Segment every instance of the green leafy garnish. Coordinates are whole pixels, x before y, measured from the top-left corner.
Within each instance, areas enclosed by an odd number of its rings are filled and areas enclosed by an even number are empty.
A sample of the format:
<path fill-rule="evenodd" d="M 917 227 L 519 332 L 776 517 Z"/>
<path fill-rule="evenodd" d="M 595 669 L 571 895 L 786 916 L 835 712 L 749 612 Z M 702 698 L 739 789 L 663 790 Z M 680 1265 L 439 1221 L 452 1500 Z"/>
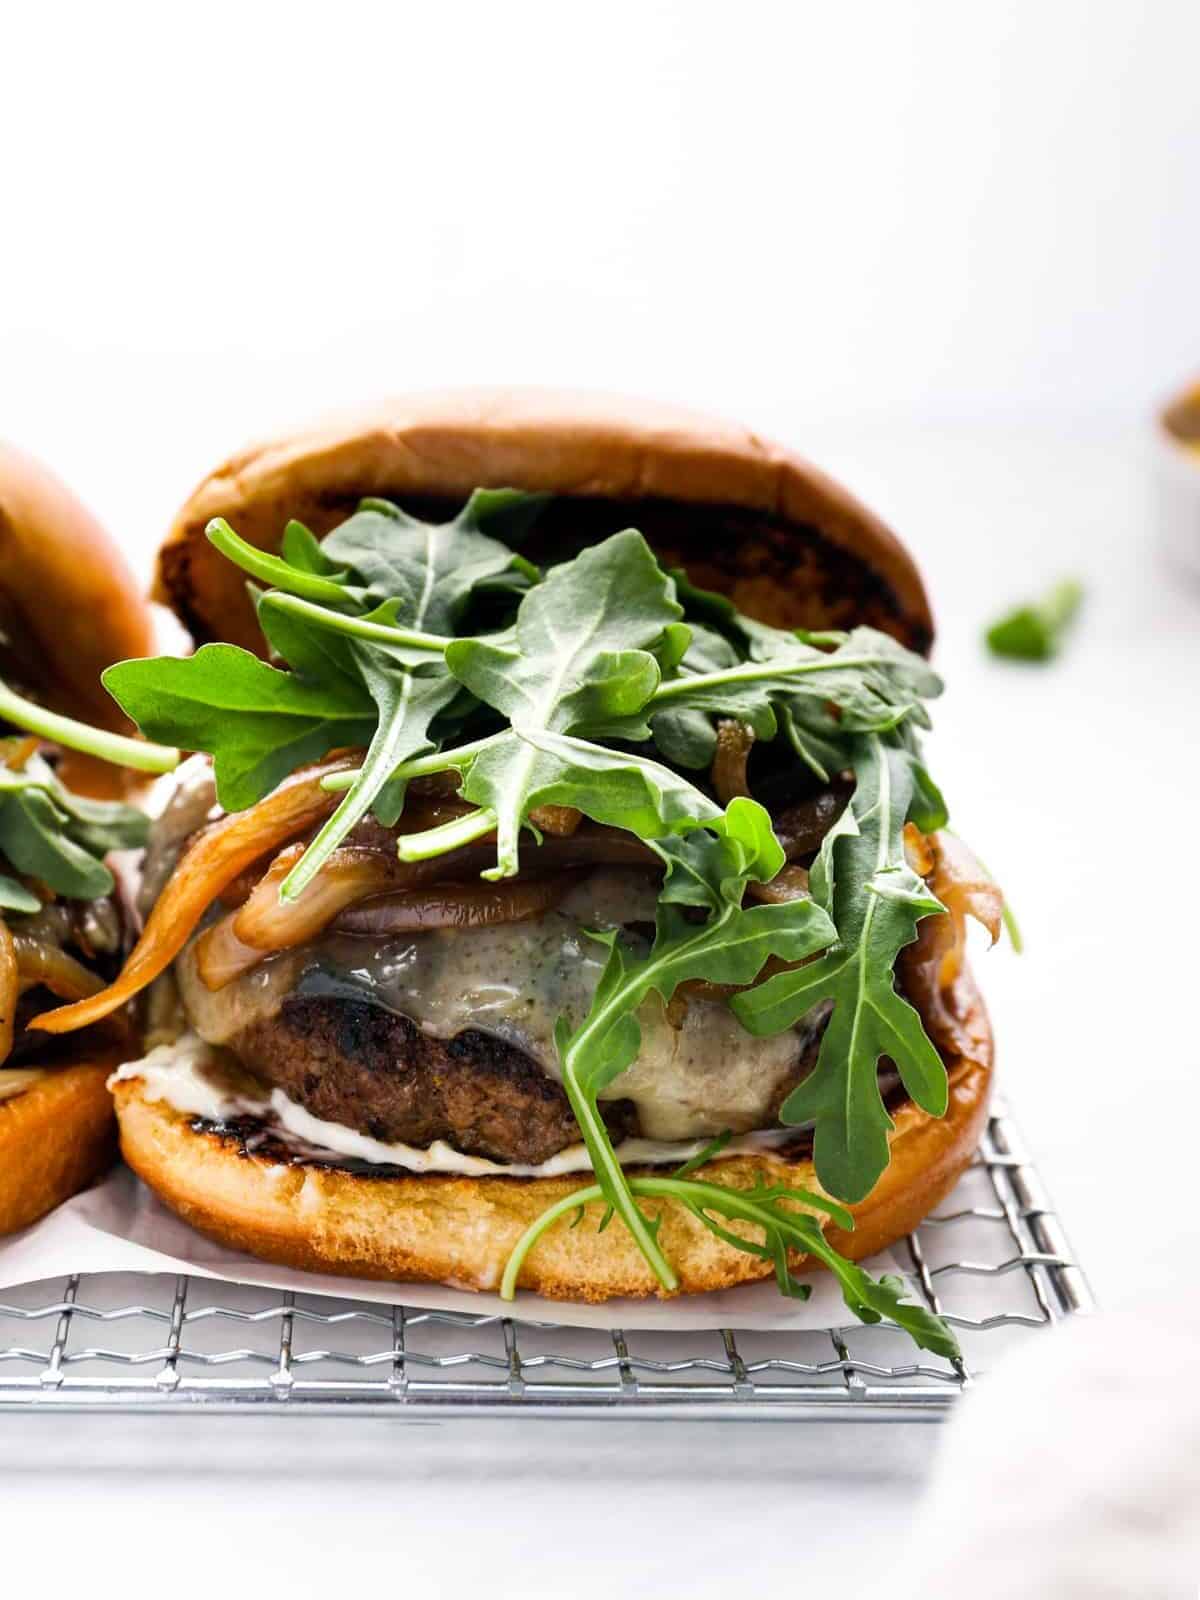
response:
<path fill-rule="evenodd" d="M 653 650 L 681 614 L 671 585 L 639 533 L 629 531 L 615 535 L 555 570 L 520 603 L 513 640 L 500 643 L 484 638 L 458 640 L 446 648 L 446 667 L 476 698 L 504 715 L 512 729 L 479 755 L 466 773 L 461 794 L 484 812 L 497 831 L 497 864 L 484 875 L 498 879 L 518 871 L 520 831 L 531 808 L 550 803 L 577 805 L 597 821 L 628 827 L 646 837 L 657 837 L 720 811 L 692 787 L 657 763 L 633 755 L 615 753 L 572 733 L 605 728 L 636 717 L 660 683 L 661 667 Z"/>
<path fill-rule="evenodd" d="M 955 1334 L 943 1319 L 913 1300 L 910 1285 L 892 1273 L 874 1279 L 863 1268 L 841 1256 L 827 1241 L 812 1210 L 828 1212 L 842 1227 L 852 1226 L 851 1215 L 819 1194 L 790 1186 L 758 1184 L 750 1190 L 676 1175 L 668 1177 L 639 1175 L 625 1179 L 633 1199 L 666 1199 L 680 1205 L 726 1244 L 773 1263 L 779 1291 L 790 1298 L 807 1299 L 812 1288 L 796 1280 L 789 1267 L 788 1251 L 799 1251 L 825 1264 L 835 1276 L 849 1310 L 862 1322 L 875 1325 L 886 1317 L 909 1334 L 918 1346 L 953 1361 L 961 1354 Z M 594 1184 L 564 1197 L 535 1219 L 516 1244 L 507 1262 L 500 1289 L 502 1299 L 513 1300 L 524 1260 L 537 1241 L 559 1219 L 592 1203 L 610 1200 L 602 1184 Z M 716 1217 L 753 1225 L 762 1231 L 761 1240 L 742 1236 L 717 1221 Z"/>
<path fill-rule="evenodd" d="M 70 898 L 93 899 L 112 892 L 114 879 L 101 858 L 110 850 L 138 847 L 146 842 L 149 821 L 142 812 L 121 803 L 87 799 L 67 791 L 41 756 L 33 755 L 19 771 L 0 764 L 0 852 L 16 870 L 47 885 L 53 892 Z M 40 908 L 40 900 L 11 877 L 0 878 L 0 908 L 29 914 Z"/>
<path fill-rule="evenodd" d="M 908 716 L 923 726 L 929 722 L 921 700 L 939 691 L 939 680 L 921 659 L 876 630 L 861 628 L 840 639 L 832 650 L 816 648 L 782 632 L 773 653 L 702 674 L 681 676 L 659 687 L 648 702 L 650 714 L 674 707 L 706 711 L 715 716 L 734 717 L 750 725 L 759 738 L 773 738 L 777 730 L 775 707 L 781 702 L 807 721 L 812 715 L 815 701 L 827 734 L 891 730 Z M 825 709 L 836 704 L 836 717 Z"/>
<path fill-rule="evenodd" d="M 573 1032 L 565 1017 L 558 1021 L 556 1038 L 564 1085 L 602 1192 L 609 1204 L 630 1229 L 664 1289 L 675 1289 L 679 1281 L 654 1240 L 654 1227 L 639 1211 L 598 1109 L 598 1095 L 636 1060 L 642 1040 L 637 1010 L 653 993 L 668 1004 L 681 981 L 698 978 L 718 983 L 753 983 L 770 957 L 796 962 L 827 946 L 836 932 L 826 913 L 810 899 L 743 909 L 742 898 L 748 881 L 767 882 L 783 865 L 784 857 L 764 809 L 751 799 L 735 799 L 728 808 L 720 836 L 705 829 L 654 844 L 667 870 L 659 901 L 655 941 L 647 956 L 636 956 L 614 934 L 593 934 L 611 949 L 586 1018 Z"/>
<path fill-rule="evenodd" d="M 405 761 L 438 748 L 432 725 L 461 694 L 461 683 L 447 673 L 443 652 L 474 590 L 487 581 L 513 576 L 522 586 L 536 579 L 536 569 L 482 530 L 495 518 L 507 526 L 539 505 L 539 498 L 480 490 L 451 523 L 425 524 L 385 501 L 368 500 L 320 545 L 300 523 L 289 523 L 280 557 L 244 542 L 221 518 L 209 526 L 210 541 L 253 577 L 273 587 L 256 597 L 259 620 L 269 644 L 291 670 L 283 672 L 232 646 L 206 645 L 189 660 L 124 662 L 104 674 L 105 685 L 141 728 L 169 729 L 186 748 L 212 753 L 219 798 L 228 809 L 243 809 L 267 795 L 290 770 L 341 745 L 367 744 L 366 758 L 344 798 L 280 887 L 282 899 L 297 897 L 353 827 L 372 809 L 386 826 L 395 823 L 403 805 L 404 783 L 392 775 Z"/>
<path fill-rule="evenodd" d="M 877 1067 L 882 1055 L 892 1058 L 913 1101 L 935 1117 L 946 1113 L 947 1072 L 915 1009 L 895 990 L 893 970 L 899 950 L 916 938 L 918 919 L 944 909 L 905 860 L 902 831 L 920 800 L 912 753 L 868 734 L 858 739 L 852 754 L 857 783 L 850 804 L 825 839 L 811 876 L 813 895 L 835 924 L 838 941 L 817 961 L 795 972 L 781 973 L 730 1002 L 741 1023 L 753 1034 L 773 1034 L 793 1025 L 823 1001 L 834 1002 L 813 1072 L 794 1089 L 780 1112 L 785 1124 L 813 1123 L 816 1171 L 823 1185 L 839 1197 L 856 1202 L 869 1192 L 888 1163 L 888 1133 L 893 1125 L 879 1093 Z"/>
<path fill-rule="evenodd" d="M 185 749 L 212 752 L 219 801 L 228 810 L 243 810 L 269 794 L 292 770 L 340 745 L 366 744 L 376 729 L 376 709 L 363 684 L 330 663 L 317 673 L 318 661 L 296 649 L 298 671 L 279 670 L 247 651 L 231 645 L 209 643 L 187 659 L 159 658 L 121 662 L 105 670 L 102 681 L 111 694 L 149 736 L 176 738 Z"/>
<path fill-rule="evenodd" d="M 750 725 L 759 739 L 773 739 L 781 723 L 794 752 L 825 782 L 843 761 L 846 734 L 898 728 L 906 719 L 921 729 L 930 724 L 922 701 L 941 693 L 941 682 L 925 661 L 875 629 L 859 628 L 848 634 L 787 632 L 741 615 L 725 597 L 700 589 L 676 571 L 676 585 L 694 641 L 681 663 L 678 677 L 659 688 L 649 708 L 656 740 L 665 736 L 683 765 L 707 765 L 715 750 L 714 717 L 736 717 Z"/>
<path fill-rule="evenodd" d="M 155 773 L 171 772 L 179 762 L 179 751 L 99 729 L 54 712 L 16 692 L 0 681 L 0 721 L 54 743 L 124 767 Z"/>
<path fill-rule="evenodd" d="M 1061 647 L 1065 633 L 1079 611 L 1084 595 L 1083 585 L 1075 579 L 1064 579 L 1054 586 L 1041 602 L 1017 608 L 990 626 L 985 635 L 988 647 L 993 654 L 1004 658 L 1043 662 L 1053 658 Z"/>
<path fill-rule="evenodd" d="M 945 802 L 921 760 L 919 740 L 941 682 L 922 659 L 879 631 L 794 633 L 747 619 L 726 600 L 663 570 L 637 530 L 618 533 L 543 574 L 502 543 L 540 510 L 540 498 L 486 490 L 448 524 L 426 524 L 385 501 L 368 501 L 320 544 L 299 522 L 287 524 L 278 556 L 253 548 L 221 521 L 209 527 L 211 541 L 248 574 L 271 663 L 225 645 L 204 646 L 190 661 L 129 662 L 109 670 L 104 682 L 146 733 L 213 754 L 219 799 L 230 810 L 254 805 L 298 765 L 343 746 L 366 746 L 362 767 L 325 780 L 343 799 L 280 887 L 285 898 L 298 894 L 368 811 L 389 828 L 399 820 L 413 779 L 453 771 L 469 810 L 436 828 L 396 836 L 401 858 L 427 861 L 494 833 L 495 853 L 483 876 L 503 879 L 538 863 L 538 808 L 561 805 L 646 842 L 664 870 L 653 945 L 597 931 L 609 954 L 586 1016 L 559 1019 L 556 1038 L 561 1077 L 597 1180 L 535 1222 L 517 1247 L 504 1281 L 511 1293 L 525 1255 L 547 1226 L 594 1200 L 630 1231 L 664 1292 L 679 1287 L 646 1201 L 673 1199 L 729 1245 L 773 1264 L 781 1291 L 799 1295 L 787 1255 L 800 1251 L 829 1263 L 853 1312 L 869 1322 L 888 1315 L 927 1348 L 954 1355 L 953 1335 L 894 1278 L 873 1279 L 826 1243 L 817 1213 L 851 1223 L 838 1201 L 864 1197 L 887 1164 L 890 1120 L 879 1090 L 879 1060 L 890 1058 L 915 1103 L 936 1116 L 947 1106 L 947 1072 L 917 1013 L 895 989 L 895 962 L 924 917 L 944 910 L 904 857 L 904 823 L 932 832 L 946 824 Z M 601 1098 L 639 1056 L 642 1007 L 667 1005 L 688 979 L 735 987 L 733 1011 L 752 1033 L 782 1033 L 818 1009 L 827 1018 L 815 1066 L 786 1099 L 783 1122 L 812 1125 L 819 1194 L 762 1182 L 743 1190 L 697 1178 L 695 1162 L 667 1178 L 624 1173 L 599 1110 Z M 746 723 L 761 743 L 777 742 L 768 767 L 777 778 L 789 755 L 824 781 L 850 773 L 854 792 L 811 867 L 811 895 L 745 905 L 748 885 L 769 883 L 785 863 L 767 811 L 747 797 L 720 806 L 707 779 L 721 718 Z"/>

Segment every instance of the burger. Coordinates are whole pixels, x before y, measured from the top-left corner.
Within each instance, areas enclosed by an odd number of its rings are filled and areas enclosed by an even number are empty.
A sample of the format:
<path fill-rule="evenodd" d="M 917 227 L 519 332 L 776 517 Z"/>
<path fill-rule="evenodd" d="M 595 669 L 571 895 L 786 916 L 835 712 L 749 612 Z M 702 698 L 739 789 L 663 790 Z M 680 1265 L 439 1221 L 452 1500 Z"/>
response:
<path fill-rule="evenodd" d="M 120 968 L 126 927 L 107 853 L 144 844 L 148 823 L 143 813 L 117 797 L 127 788 L 130 770 L 163 771 L 175 758 L 128 736 L 128 724 L 99 682 L 100 671 L 115 660 L 153 648 L 151 614 L 117 548 L 84 507 L 42 465 L 7 445 L 0 448 L 0 1235 L 24 1227 L 95 1179 L 116 1157 L 116 1127 L 105 1079 L 131 1044 L 130 1018 L 119 1011 L 85 1032 L 61 1039 L 28 1028 L 30 1019 L 55 1000 L 77 1001 L 103 990 Z"/>
<path fill-rule="evenodd" d="M 908 1232 L 949 1191 L 980 1139 L 992 1069 L 992 1033 L 962 951 L 968 915 L 998 935 L 1000 892 L 954 835 L 920 745 L 940 683 L 927 663 L 934 624 L 913 558 L 876 517 L 805 461 L 742 430 L 682 411 L 571 394 L 472 391 L 414 397 L 243 451 L 203 481 L 180 511 L 158 558 L 157 589 L 198 642 L 191 658 L 129 660 L 104 673 L 105 686 L 146 736 L 197 752 L 151 834 L 145 860 L 145 929 L 119 977 L 103 992 L 40 1017 L 37 1027 L 60 1036 L 151 993 L 150 1049 L 113 1078 L 124 1158 L 166 1204 L 210 1237 L 263 1258 L 321 1272 L 587 1300 L 714 1290 L 773 1276 L 784 1294 L 804 1296 L 810 1267 L 831 1269 L 856 1315 L 897 1321 L 931 1349 L 953 1350 L 952 1334 L 895 1276 L 874 1277 L 858 1263 Z"/>

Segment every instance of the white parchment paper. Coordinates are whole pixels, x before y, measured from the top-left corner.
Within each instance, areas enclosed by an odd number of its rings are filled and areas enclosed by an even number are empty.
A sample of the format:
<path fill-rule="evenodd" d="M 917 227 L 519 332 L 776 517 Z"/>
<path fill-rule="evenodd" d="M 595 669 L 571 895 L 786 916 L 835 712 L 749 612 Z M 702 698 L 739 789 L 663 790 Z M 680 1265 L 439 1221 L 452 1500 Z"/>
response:
<path fill-rule="evenodd" d="M 266 1263 L 210 1242 L 168 1211 L 128 1169 L 119 1166 L 105 1179 L 25 1231 L 0 1241 L 0 1288 L 81 1273 L 108 1272 L 186 1273 L 293 1292 L 480 1315 L 506 1315 L 529 1321 L 550 1321 L 577 1327 L 695 1331 L 723 1327 L 763 1331 L 821 1329 L 854 1321 L 828 1273 L 813 1273 L 811 1299 L 803 1303 L 782 1297 L 772 1281 L 704 1295 L 681 1296 L 669 1301 L 621 1299 L 594 1306 L 551 1301 L 523 1291 L 511 1305 L 495 1294 L 420 1284 L 393 1284 L 308 1273 Z M 864 1264 L 873 1272 L 903 1272 L 889 1251 Z"/>

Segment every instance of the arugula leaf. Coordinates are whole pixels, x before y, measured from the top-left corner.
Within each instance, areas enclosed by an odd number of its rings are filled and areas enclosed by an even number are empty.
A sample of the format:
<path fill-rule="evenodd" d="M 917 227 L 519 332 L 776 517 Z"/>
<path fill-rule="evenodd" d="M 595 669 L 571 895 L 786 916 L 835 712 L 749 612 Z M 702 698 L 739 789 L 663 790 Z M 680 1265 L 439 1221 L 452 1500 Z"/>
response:
<path fill-rule="evenodd" d="M 869 734 L 855 742 L 854 761 L 857 783 L 850 804 L 825 839 L 811 875 L 813 895 L 837 925 L 837 942 L 818 960 L 797 971 L 781 973 L 730 1001 L 734 1012 L 751 1034 L 775 1034 L 793 1025 L 822 1001 L 834 1002 L 813 1072 L 794 1089 L 780 1112 L 787 1124 L 814 1123 L 815 1166 L 822 1185 L 840 1198 L 855 1202 L 868 1194 L 889 1161 L 888 1133 L 893 1125 L 878 1090 L 877 1065 L 884 1054 L 894 1061 L 910 1097 L 933 1117 L 945 1114 L 948 1095 L 946 1070 L 915 1009 L 895 991 L 893 966 L 900 949 L 916 938 L 919 918 L 945 910 L 906 862 L 901 829 L 921 799 L 912 753 Z"/>
<path fill-rule="evenodd" d="M 110 893 L 115 883 L 101 857 L 109 850 L 145 844 L 149 823 L 144 814 L 122 803 L 91 800 L 69 793 L 42 758 L 35 755 L 19 771 L 0 765 L 0 851 L 17 871 L 44 882 L 54 892 L 70 898 L 91 899 Z M 11 911 L 31 912 L 39 909 L 40 901 L 12 879 L 4 877 L 0 905 Z"/>
<path fill-rule="evenodd" d="M 339 569 L 324 553 L 320 542 L 308 528 L 295 518 L 286 523 L 281 543 L 281 554 L 285 563 L 292 568 L 343 583 L 348 580 L 348 573 Z"/>
<path fill-rule="evenodd" d="M 19 913 L 32 914 L 41 910 L 41 902 L 36 895 L 8 875 L 0 874 L 0 909 Z"/>
<path fill-rule="evenodd" d="M 524 505 L 523 498 L 510 492 L 476 491 L 455 520 L 439 525 L 420 522 L 386 501 L 370 500 L 326 538 L 323 555 L 359 579 L 361 600 L 371 608 L 360 618 L 386 628 L 402 628 L 422 635 L 451 635 L 477 583 L 517 568 L 527 578 L 537 570 L 480 529 L 491 516 Z M 403 805 L 404 783 L 392 777 L 397 766 L 434 748 L 430 725 L 458 697 L 460 680 L 450 677 L 440 656 L 415 666 L 406 651 L 378 638 L 350 637 L 350 656 L 376 708 L 377 724 L 352 787 L 280 886 L 281 899 L 295 899 L 357 822 L 373 808 L 386 826 L 395 822 Z"/>
<path fill-rule="evenodd" d="M 572 1031 L 566 1018 L 560 1018 L 555 1032 L 564 1085 L 605 1200 L 627 1226 L 665 1289 L 677 1287 L 677 1279 L 654 1239 L 654 1228 L 638 1207 L 598 1109 L 599 1094 L 636 1060 L 642 1039 L 636 1010 L 654 993 L 669 1004 L 679 984 L 690 977 L 735 984 L 753 982 L 770 956 L 799 961 L 832 942 L 836 929 L 825 911 L 810 899 L 743 909 L 741 903 L 747 881 L 768 881 L 783 865 L 784 857 L 764 809 L 751 799 L 734 799 L 727 810 L 721 835 L 704 830 L 653 844 L 666 866 L 666 878 L 660 894 L 655 941 L 647 956 L 636 956 L 613 934 L 592 934 L 610 950 L 587 1017 Z M 707 918 L 698 924 L 687 913 L 704 909 Z"/>
<path fill-rule="evenodd" d="M 777 718 L 796 754 L 823 782 L 847 763 L 846 736 L 855 732 L 883 731 L 906 724 L 927 728 L 930 722 L 921 702 L 940 694 L 942 684 L 925 661 L 883 633 L 864 627 L 848 633 L 777 629 L 740 613 L 727 597 L 694 586 L 682 571 L 673 570 L 677 593 L 697 641 L 702 634 L 709 640 L 706 659 L 694 648 L 681 664 L 680 677 L 704 676 L 702 682 L 664 684 L 654 703 L 672 708 L 651 714 L 656 737 L 663 724 L 673 755 L 685 765 L 707 765 L 716 750 L 712 716 L 741 716 L 762 740 L 775 737 Z M 716 687 L 731 667 L 725 690 Z"/>
<path fill-rule="evenodd" d="M 1080 608 L 1084 593 L 1082 585 L 1075 579 L 1061 580 L 1039 603 L 1017 608 L 990 626 L 985 635 L 989 650 L 997 656 L 1028 661 L 1046 662 L 1059 652 L 1065 634 Z"/>
<path fill-rule="evenodd" d="M 272 641 L 292 648 L 311 671 L 281 671 L 239 647 L 222 644 L 203 645 L 191 658 L 155 658 L 118 663 L 105 671 L 101 681 L 126 713 L 151 737 L 171 738 L 185 748 L 213 754 L 219 802 L 230 811 L 246 809 L 274 790 L 287 775 L 305 762 L 319 759 L 334 747 L 366 743 L 377 723 L 374 702 L 364 686 L 340 670 L 325 670 L 320 678 L 311 670 L 322 665 L 314 655 L 295 648 L 295 641 L 283 633 L 273 633 Z"/>
<path fill-rule="evenodd" d="M 446 666 L 478 699 L 502 713 L 513 726 L 472 763 L 461 790 L 497 830 L 497 864 L 484 877 L 512 876 L 519 869 L 519 835 L 530 808 L 569 791 L 580 799 L 596 793 L 595 774 L 603 763 L 609 775 L 638 765 L 634 756 L 610 764 L 598 745 L 586 752 L 580 742 L 549 748 L 551 735 L 567 735 L 635 716 L 659 684 L 661 669 L 653 651 L 680 614 L 671 586 L 639 533 L 628 529 L 585 551 L 573 561 L 555 569 L 521 601 L 512 641 L 481 638 L 455 640 L 446 649 Z M 675 826 L 679 815 L 666 795 L 660 808 L 655 803 L 665 769 L 646 761 L 639 767 L 656 834 Z M 670 775 L 669 793 L 676 794 L 681 781 Z M 587 814 L 597 816 L 596 800 L 588 799 Z"/>
<path fill-rule="evenodd" d="M 65 813 L 68 829 L 73 839 L 95 855 L 101 856 L 112 850 L 138 848 L 145 844 L 149 833 L 149 818 L 138 808 L 118 802 L 99 800 L 77 794 L 65 787 L 41 758 L 35 758 L 25 766 L 32 766 L 35 772 L 44 769 L 55 804 Z"/>
<path fill-rule="evenodd" d="M 476 584 L 513 569 L 536 581 L 537 569 L 483 530 L 496 516 L 528 503 L 531 498 L 514 491 L 475 491 L 457 517 L 445 525 L 422 522 L 384 499 L 366 499 L 352 516 L 329 534 L 323 544 L 324 558 L 349 571 L 357 581 L 353 592 L 376 605 L 392 602 L 398 621 L 434 634 L 451 634 Z"/>
<path fill-rule="evenodd" d="M 666 759 L 689 769 L 709 769 L 716 752 L 716 732 L 712 719 L 706 712 L 679 706 L 654 714 L 650 719 L 650 728 L 655 745 Z M 690 637 L 687 648 L 678 664 L 679 675 L 689 677 L 712 673 L 736 666 L 741 659 L 733 644 L 719 632 L 700 623 L 689 624 Z"/>
<path fill-rule="evenodd" d="M 723 813 L 716 803 L 668 767 L 633 752 L 612 749 L 584 739 L 518 723 L 514 729 L 517 738 L 536 752 L 526 771 L 523 812 L 545 804 L 573 805 L 597 822 L 625 829 L 648 841 L 719 820 Z M 484 752 L 472 767 L 463 794 L 472 800 L 494 781 L 497 790 L 508 781 L 513 746 L 508 739 Z"/>
<path fill-rule="evenodd" d="M 762 738 L 773 738 L 777 732 L 776 703 L 784 702 L 796 717 L 811 717 L 813 701 L 831 734 L 888 731 L 907 719 L 923 727 L 929 724 L 922 700 L 940 692 L 941 682 L 924 661 L 878 630 L 862 627 L 849 632 L 832 650 L 818 649 L 790 635 L 779 635 L 772 653 L 702 674 L 678 677 L 657 687 L 646 709 L 650 715 L 668 708 L 685 708 L 743 720 Z M 824 710 L 831 702 L 837 709 L 836 718 Z"/>
<path fill-rule="evenodd" d="M 436 748 L 439 737 L 458 725 L 473 703 L 446 669 L 442 653 L 475 590 L 486 583 L 528 586 L 538 580 L 538 570 L 483 530 L 488 527 L 518 528 L 539 510 L 543 498 L 502 490 L 476 492 L 456 518 L 445 524 L 424 523 L 383 500 L 368 500 L 321 543 L 297 521 L 287 524 L 280 556 L 258 550 L 218 518 L 206 530 L 213 544 L 267 590 L 254 596 L 261 627 L 276 656 L 292 670 L 281 670 L 229 645 L 208 645 L 186 662 L 167 659 L 123 663 L 105 673 L 106 687 L 137 722 L 213 755 L 220 802 L 229 810 L 244 809 L 270 793 L 290 771 L 338 746 L 365 744 L 368 752 L 347 793 L 280 887 L 282 899 L 297 897 L 346 835 L 370 809 L 391 826 L 402 809 L 405 784 L 395 768 Z"/>

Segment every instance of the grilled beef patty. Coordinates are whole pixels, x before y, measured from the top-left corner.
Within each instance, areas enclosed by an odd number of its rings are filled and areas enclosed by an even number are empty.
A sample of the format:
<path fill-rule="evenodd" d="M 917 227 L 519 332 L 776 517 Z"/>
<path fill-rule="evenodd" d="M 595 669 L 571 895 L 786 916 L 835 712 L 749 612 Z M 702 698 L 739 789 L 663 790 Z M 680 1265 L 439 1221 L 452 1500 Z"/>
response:
<path fill-rule="evenodd" d="M 255 1075 L 278 1087 L 315 1117 L 350 1127 L 384 1142 L 423 1146 L 442 1139 L 464 1153 L 536 1165 L 579 1139 L 578 1128 L 563 1089 L 524 1052 L 487 1033 L 469 1029 L 446 1041 L 425 1033 L 410 1019 L 369 1003 L 339 998 L 292 995 L 274 1017 L 251 1024 L 231 1041 L 236 1054 Z M 629 1102 L 615 1101 L 603 1106 L 606 1122 L 617 1140 L 636 1132 L 636 1117 Z"/>
<path fill-rule="evenodd" d="M 472 1029 L 445 1040 L 425 1033 L 411 1019 L 366 1002 L 343 998 L 292 994 L 275 1015 L 252 1023 L 228 1042 L 249 1070 L 318 1118 L 347 1126 L 383 1142 L 424 1146 L 441 1139 L 463 1153 L 530 1165 L 542 1162 L 579 1140 L 579 1130 L 562 1087 L 521 1050 L 488 1033 Z M 797 1032 L 795 1068 L 777 1091 L 774 1111 L 815 1060 L 823 1027 L 817 1026 Z M 635 1106 L 628 1101 L 604 1101 L 600 1110 L 616 1142 L 640 1132 Z"/>

